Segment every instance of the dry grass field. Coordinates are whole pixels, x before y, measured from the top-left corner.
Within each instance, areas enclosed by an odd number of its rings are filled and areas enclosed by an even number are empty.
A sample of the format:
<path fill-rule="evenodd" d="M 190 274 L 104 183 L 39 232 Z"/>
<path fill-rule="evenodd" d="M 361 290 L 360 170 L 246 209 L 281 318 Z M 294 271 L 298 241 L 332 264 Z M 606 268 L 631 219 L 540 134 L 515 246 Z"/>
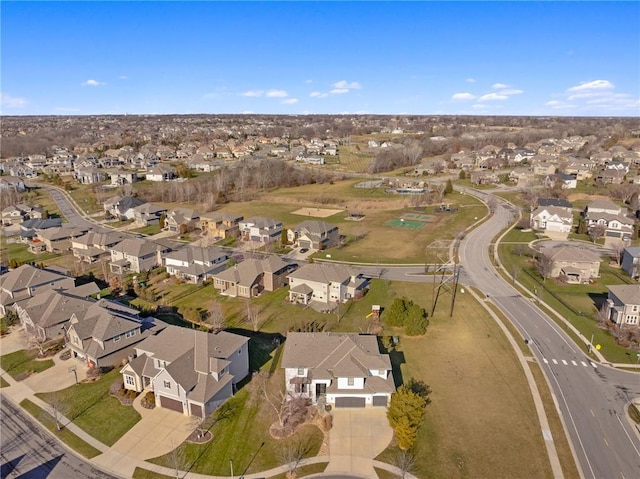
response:
<path fill-rule="evenodd" d="M 425 337 L 417 338 L 400 338 L 400 349 L 403 360 L 401 367 L 403 379 L 416 378 L 424 381 L 432 390 L 425 420 L 420 430 L 414 453 L 417 459 L 416 476 L 422 478 L 547 478 L 552 476 L 532 399 L 522 370 L 509 343 L 483 308 L 470 297 L 460 295 L 453 318 L 447 317 L 449 296 L 439 304 Z M 429 295 L 421 285 L 402 283 L 402 293 L 414 298 L 425 298 L 419 303 L 424 307 Z M 389 447 L 379 458 L 391 463 L 396 447 Z"/>

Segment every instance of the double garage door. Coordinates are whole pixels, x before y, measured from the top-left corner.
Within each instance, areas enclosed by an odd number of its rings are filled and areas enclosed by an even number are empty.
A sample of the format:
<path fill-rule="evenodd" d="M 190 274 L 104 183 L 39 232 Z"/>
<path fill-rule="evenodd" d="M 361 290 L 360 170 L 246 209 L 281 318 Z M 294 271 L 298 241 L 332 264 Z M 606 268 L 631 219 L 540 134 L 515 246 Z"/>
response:
<path fill-rule="evenodd" d="M 183 405 L 181 401 L 171 398 L 159 395 L 158 397 L 160 401 L 160 406 L 164 408 L 183 413 Z"/>
<path fill-rule="evenodd" d="M 337 397 L 335 400 L 335 408 L 364 408 L 366 404 L 366 401 L 364 397 Z M 387 407 L 387 396 L 381 395 L 383 396 L 373 396 L 372 401 L 372 405 L 375 407 Z"/>

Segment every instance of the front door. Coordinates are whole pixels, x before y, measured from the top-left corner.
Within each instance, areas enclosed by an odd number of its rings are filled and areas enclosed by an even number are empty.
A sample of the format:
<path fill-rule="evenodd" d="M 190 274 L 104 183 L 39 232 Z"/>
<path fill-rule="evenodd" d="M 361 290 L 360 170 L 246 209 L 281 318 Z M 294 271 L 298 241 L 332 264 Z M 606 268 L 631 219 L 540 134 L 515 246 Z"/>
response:
<path fill-rule="evenodd" d="M 316 402 L 318 398 L 322 396 L 326 393 L 326 384 L 322 383 L 317 383 L 316 386 Z"/>

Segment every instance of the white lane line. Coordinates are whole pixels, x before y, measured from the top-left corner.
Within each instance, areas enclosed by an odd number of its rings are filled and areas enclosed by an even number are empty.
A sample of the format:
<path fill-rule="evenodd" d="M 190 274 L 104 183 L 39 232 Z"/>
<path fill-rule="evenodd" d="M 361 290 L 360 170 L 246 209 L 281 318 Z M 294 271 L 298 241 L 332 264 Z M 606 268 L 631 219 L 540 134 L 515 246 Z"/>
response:
<path fill-rule="evenodd" d="M 552 359 L 552 361 L 556 366 L 558 363 L 559 362 L 555 359 Z"/>
<path fill-rule="evenodd" d="M 583 361 L 581 361 L 582 366 L 587 367 L 588 366 L 587 363 L 586 363 Z"/>
<path fill-rule="evenodd" d="M 564 365 L 568 365 L 567 361 L 565 360 L 561 360 L 563 364 Z"/>
<path fill-rule="evenodd" d="M 549 362 L 546 358 L 543 358 L 543 362 L 546 364 L 550 363 Z"/>
<path fill-rule="evenodd" d="M 576 366 L 578 365 L 576 361 L 572 360 L 571 361 L 572 365 Z"/>

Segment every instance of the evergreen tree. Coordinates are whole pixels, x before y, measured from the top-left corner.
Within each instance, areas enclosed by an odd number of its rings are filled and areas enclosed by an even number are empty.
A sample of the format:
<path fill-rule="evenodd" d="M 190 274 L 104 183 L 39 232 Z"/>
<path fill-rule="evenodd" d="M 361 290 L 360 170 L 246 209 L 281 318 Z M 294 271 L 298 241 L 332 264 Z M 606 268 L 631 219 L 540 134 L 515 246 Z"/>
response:
<path fill-rule="evenodd" d="M 453 185 L 451 179 L 448 179 L 444 190 L 445 195 L 449 194 L 453 192 Z"/>

